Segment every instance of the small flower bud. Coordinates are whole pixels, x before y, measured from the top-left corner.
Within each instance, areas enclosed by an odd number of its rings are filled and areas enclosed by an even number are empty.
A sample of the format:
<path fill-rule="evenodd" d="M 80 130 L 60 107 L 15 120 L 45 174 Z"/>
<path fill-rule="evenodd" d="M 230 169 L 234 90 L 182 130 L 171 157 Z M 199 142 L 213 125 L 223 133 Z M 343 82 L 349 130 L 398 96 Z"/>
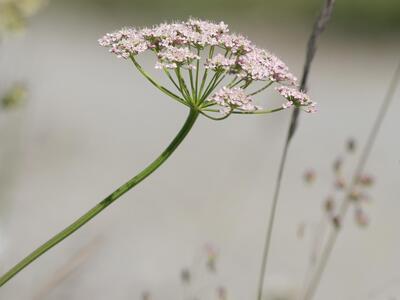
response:
<path fill-rule="evenodd" d="M 310 169 L 306 171 L 305 172 L 303 176 L 303 178 L 306 183 L 310 184 L 314 182 L 316 178 L 316 172 L 314 170 Z"/>
<path fill-rule="evenodd" d="M 216 263 L 218 255 L 217 251 L 211 244 L 207 244 L 205 247 L 207 258 L 206 265 L 207 269 L 211 272 L 215 272 L 216 270 Z"/>
<path fill-rule="evenodd" d="M 358 181 L 358 183 L 362 185 L 367 187 L 372 186 L 374 182 L 374 178 L 372 176 L 365 174 L 364 175 L 360 175 L 357 181 Z"/>
<path fill-rule="evenodd" d="M 218 298 L 220 300 L 226 300 L 227 298 L 227 292 L 225 287 L 221 286 L 217 288 L 217 292 Z"/>
<path fill-rule="evenodd" d="M 335 203 L 333 197 L 329 196 L 325 201 L 324 204 L 324 208 L 327 213 L 332 213 L 334 209 L 335 205 Z"/>
<path fill-rule="evenodd" d="M 364 227 L 368 225 L 369 223 L 369 219 L 367 215 L 365 213 L 361 208 L 356 208 L 354 216 L 356 222 L 360 227 Z"/>
<path fill-rule="evenodd" d="M 349 195 L 349 199 L 353 201 L 357 201 L 360 200 L 361 196 L 362 198 L 362 194 L 358 191 L 354 190 L 352 191 L 351 191 Z"/>
<path fill-rule="evenodd" d="M 335 188 L 341 190 L 345 188 L 346 187 L 346 183 L 345 183 L 344 179 L 340 178 L 337 178 L 334 184 Z"/>

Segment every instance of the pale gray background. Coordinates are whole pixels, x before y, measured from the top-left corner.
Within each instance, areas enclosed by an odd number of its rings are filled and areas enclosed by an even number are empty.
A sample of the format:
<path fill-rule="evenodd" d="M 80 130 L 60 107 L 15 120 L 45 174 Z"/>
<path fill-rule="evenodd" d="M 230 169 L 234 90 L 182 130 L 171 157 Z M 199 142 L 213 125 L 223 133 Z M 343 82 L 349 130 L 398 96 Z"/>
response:
<path fill-rule="evenodd" d="M 34 19 L 25 35 L 5 41 L 1 47 L 0 67 L 4 85 L 22 79 L 29 83 L 29 99 L 22 109 L 0 114 L 1 156 L 0 272 L 4 272 L 25 255 L 60 230 L 149 163 L 169 142 L 184 121 L 186 109 L 165 97 L 147 83 L 129 62 L 117 59 L 98 46 L 96 40 L 104 33 L 125 25 L 146 25 L 169 18 L 165 16 L 146 19 L 137 14 L 116 15 L 59 5 L 51 5 Z M 201 118 L 183 144 L 162 168 L 73 236 L 35 262 L 0 290 L 0 299 L 15 300 L 33 299 L 75 253 L 95 239 L 100 240 L 83 265 L 40 299 L 139 299 L 143 290 L 150 290 L 156 299 L 183 299 L 178 272 L 200 254 L 204 244 L 210 242 L 219 249 L 218 275 L 197 279 L 198 286 L 206 286 L 199 299 L 215 299 L 213 285 L 223 284 L 227 287 L 230 299 L 254 299 L 268 212 L 281 150 L 283 145 L 290 115 L 289 111 L 268 116 L 233 116 L 222 122 L 214 122 Z M 398 60 L 400 46 L 398 35 L 346 35 L 331 29 L 322 38 L 310 79 L 310 95 L 321 106 L 318 114 L 301 116 L 301 125 L 290 150 L 273 239 L 267 285 L 294 300 L 303 283 L 308 264 L 313 232 L 321 217 L 321 201 L 331 190 L 331 162 L 342 151 L 344 142 L 350 135 L 363 143 Z M 398 299 L 400 295 L 400 237 L 399 233 L 400 145 L 398 136 L 400 103 L 398 91 L 366 168 L 378 179 L 371 192 L 373 201 L 365 207 L 372 220 L 368 229 L 359 229 L 350 219 L 339 239 L 316 298 L 326 300 L 349 299 Z M 226 20 L 234 31 L 245 33 L 258 44 L 278 54 L 300 76 L 310 23 L 261 26 L 228 15 Z M 301 175 L 310 166 L 318 171 L 317 183 L 311 188 L 304 184 Z M 307 223 L 304 239 L 299 239 L 296 234 L 298 224 Z M 152 61 L 144 64 L 150 69 Z"/>

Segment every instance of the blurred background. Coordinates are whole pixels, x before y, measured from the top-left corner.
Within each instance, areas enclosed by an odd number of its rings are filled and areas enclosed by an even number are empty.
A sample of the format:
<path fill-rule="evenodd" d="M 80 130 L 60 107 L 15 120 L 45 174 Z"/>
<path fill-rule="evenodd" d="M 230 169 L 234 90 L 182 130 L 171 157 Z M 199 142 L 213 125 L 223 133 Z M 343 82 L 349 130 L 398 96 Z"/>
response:
<path fill-rule="evenodd" d="M 310 29 L 323 1 L 317 0 L 259 0 L 237 1 L 218 0 L 128 1 L 120 0 L 76 1 L 0 0 L 0 96 L 3 100 L 0 112 L 0 273 L 4 272 L 52 235 L 62 229 L 154 159 L 178 131 L 186 115 L 185 109 L 153 89 L 129 62 L 117 59 L 98 46 L 97 39 L 106 33 L 127 25 L 140 27 L 177 19 L 184 20 L 190 16 L 227 22 L 233 31 L 245 34 L 259 46 L 267 48 L 284 60 L 300 78 Z M 0 290 L 0 299 L 17 300 L 40 299 L 141 299 L 146 291 L 145 299 L 217 299 L 216 288 L 224 285 L 229 299 L 254 299 L 268 214 L 280 155 L 291 114 L 287 111 L 267 116 L 233 116 L 222 122 L 200 119 L 189 136 L 169 161 L 153 175 L 79 231 L 31 265 Z M 266 299 L 296 299 L 306 280 L 315 237 L 322 217 L 322 202 L 332 192 L 332 161 L 343 152 L 345 140 L 353 136 L 362 147 L 400 56 L 400 2 L 396 0 L 338 0 L 332 20 L 321 39 L 309 82 L 310 94 L 321 110 L 315 115 L 302 115 L 300 127 L 291 147 L 279 205 L 266 281 Z M 400 220 L 398 216 L 400 207 L 400 143 L 397 132 L 399 127 L 400 95 L 398 90 L 366 169 L 377 181 L 370 191 L 371 201 L 365 206 L 371 222 L 365 229 L 357 226 L 350 211 L 315 299 L 400 299 Z M 218 257 L 216 272 L 207 273 L 201 263 L 208 255 L 203 245 L 213 245 Z M 192 287 L 182 287 L 180 275 L 182 268 L 190 268 L 194 275 Z M 316 182 L 311 186 L 303 182 L 302 175 L 310 167 L 316 171 Z M 346 170 L 350 176 L 359 151 L 346 160 Z M 143 63 L 156 77 L 163 78 L 152 67 L 153 62 L 145 58 Z M 259 97 L 262 104 L 278 100 L 271 96 Z"/>

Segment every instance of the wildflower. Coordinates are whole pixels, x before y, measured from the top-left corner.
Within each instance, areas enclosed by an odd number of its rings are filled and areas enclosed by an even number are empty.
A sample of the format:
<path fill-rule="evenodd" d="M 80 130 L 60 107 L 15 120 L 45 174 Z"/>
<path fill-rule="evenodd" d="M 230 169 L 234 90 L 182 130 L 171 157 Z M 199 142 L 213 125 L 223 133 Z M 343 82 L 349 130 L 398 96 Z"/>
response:
<path fill-rule="evenodd" d="M 294 75 L 289 72 L 289 69 L 286 64 L 277 57 L 273 55 L 269 55 L 268 58 L 268 65 L 271 74 L 270 77 L 272 81 L 281 82 L 285 82 L 285 81 L 291 84 L 296 84 L 297 80 L 297 79 Z"/>
<path fill-rule="evenodd" d="M 205 64 L 205 68 L 210 69 L 216 71 L 227 71 L 231 69 L 231 67 L 235 65 L 235 59 L 226 58 L 225 56 L 221 54 L 217 54 L 211 59 L 207 59 L 206 63 Z"/>
<path fill-rule="evenodd" d="M 99 44 L 104 47 L 109 47 L 110 49 L 109 51 L 117 55 L 117 57 L 122 58 L 128 59 L 132 55 L 136 55 L 145 51 L 148 49 L 148 45 L 141 34 L 141 33 L 133 29 L 129 29 L 125 28 L 113 33 L 106 34 L 106 35 L 98 40 Z"/>
<path fill-rule="evenodd" d="M 292 87 L 284 86 L 280 86 L 275 89 L 281 94 L 281 95 L 298 107 L 306 107 L 305 111 L 311 113 L 316 112 L 316 103 L 311 101 L 308 95 Z"/>
<path fill-rule="evenodd" d="M 306 94 L 295 90 L 296 79 L 284 62 L 266 50 L 259 48 L 243 35 L 229 32 L 228 25 L 223 22 L 212 22 L 192 18 L 184 22 L 163 23 L 152 27 L 139 29 L 133 28 L 124 28 L 118 31 L 107 34 L 99 39 L 99 44 L 107 48 L 119 58 L 131 59 L 140 72 L 156 87 L 172 98 L 185 105 L 198 111 L 203 115 L 214 120 L 223 119 L 232 113 L 268 113 L 289 108 L 293 106 L 301 107 L 308 112 L 316 112 L 315 105 Z M 283 84 L 276 90 L 288 100 L 280 107 L 268 110 L 263 110 L 255 104 L 252 97 L 275 83 Z M 156 57 L 155 68 L 163 71 L 177 90 L 172 91 L 156 82 L 141 66 L 137 60 L 137 56 L 144 52 L 152 52 Z M 254 92 L 248 92 L 252 84 L 260 81 L 265 85 L 260 89 Z M 219 112 L 224 115 L 220 118 L 212 117 L 209 113 Z"/>
<path fill-rule="evenodd" d="M 179 66 L 183 66 L 187 65 L 190 68 L 192 68 L 191 62 L 196 59 L 200 59 L 201 58 L 197 55 L 191 52 L 189 48 L 179 48 L 171 46 L 169 46 L 159 52 L 158 56 L 160 61 L 161 65 L 167 68 L 174 69 L 178 67 Z"/>
<path fill-rule="evenodd" d="M 220 46 L 227 50 L 232 52 L 234 54 L 245 54 L 251 52 L 255 47 L 250 40 L 241 35 L 233 34 L 227 35 L 229 34 L 225 34 L 225 35 L 220 36 L 218 40 Z"/>
<path fill-rule="evenodd" d="M 229 111 L 232 111 L 237 108 L 243 111 L 251 112 L 260 108 L 254 104 L 251 97 L 247 96 L 242 88 L 236 88 L 238 87 L 230 88 L 224 87 L 217 92 L 211 97 L 211 101 L 213 101 L 217 104 Z M 224 111 L 226 114 L 226 110 Z"/>

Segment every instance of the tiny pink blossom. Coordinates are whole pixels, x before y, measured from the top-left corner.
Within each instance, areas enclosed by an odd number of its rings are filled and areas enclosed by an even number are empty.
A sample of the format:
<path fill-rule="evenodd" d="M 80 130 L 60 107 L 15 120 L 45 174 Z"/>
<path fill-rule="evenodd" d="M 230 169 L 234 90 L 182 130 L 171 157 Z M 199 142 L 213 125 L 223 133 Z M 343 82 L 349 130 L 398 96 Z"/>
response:
<path fill-rule="evenodd" d="M 311 113 L 315 112 L 317 111 L 316 107 L 316 103 L 311 101 L 308 95 L 300 91 L 293 87 L 284 86 L 280 86 L 275 89 L 280 93 L 280 94 L 290 102 L 298 106 L 306 106 L 305 111 Z M 284 107 L 282 108 L 286 108 L 288 107 Z"/>
<path fill-rule="evenodd" d="M 160 64 L 165 67 L 168 68 L 175 69 L 178 65 L 187 64 L 191 65 L 190 64 L 193 60 L 200 59 L 200 57 L 194 53 L 190 51 L 190 49 L 186 47 L 179 48 L 177 47 L 169 46 L 159 52 L 158 56 L 161 63 L 156 65 L 156 68 L 158 68 Z"/>
<path fill-rule="evenodd" d="M 222 107 L 221 113 L 228 113 L 233 109 L 237 108 L 243 111 L 255 111 L 259 109 L 259 106 L 254 105 L 253 101 L 250 96 L 246 95 L 242 88 L 235 87 L 233 88 L 224 87 L 218 91 L 211 97 L 210 101 L 214 101 L 214 102 Z"/>
<path fill-rule="evenodd" d="M 221 71 L 223 70 L 228 71 L 235 63 L 235 59 L 226 58 L 225 56 L 221 54 L 217 54 L 211 59 L 207 59 L 206 63 L 205 64 L 205 68 L 210 69 L 215 71 L 217 70 Z"/>
<path fill-rule="evenodd" d="M 293 105 L 293 101 L 289 101 L 285 102 L 283 105 L 282 103 L 282 108 L 285 109 L 289 108 Z"/>

